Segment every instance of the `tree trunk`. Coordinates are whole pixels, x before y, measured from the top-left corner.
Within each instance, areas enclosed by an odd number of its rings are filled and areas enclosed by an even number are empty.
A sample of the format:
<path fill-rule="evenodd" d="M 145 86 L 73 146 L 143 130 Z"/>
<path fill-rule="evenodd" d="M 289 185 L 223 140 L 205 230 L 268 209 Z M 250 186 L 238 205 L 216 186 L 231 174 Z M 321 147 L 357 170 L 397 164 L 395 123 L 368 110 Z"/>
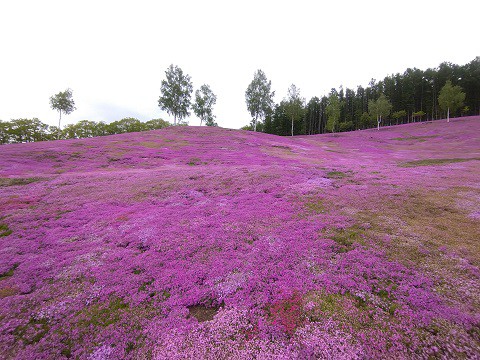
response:
<path fill-rule="evenodd" d="M 291 132 L 291 136 L 295 135 L 294 134 L 294 119 L 292 115 L 292 121 Z"/>
<path fill-rule="evenodd" d="M 447 122 L 449 122 L 449 106 L 447 109 Z"/>
<path fill-rule="evenodd" d="M 60 109 L 59 114 L 60 114 L 59 121 L 58 133 L 57 138 L 60 139 L 61 127 L 61 115 L 62 113 Z"/>
<path fill-rule="evenodd" d="M 380 120 L 381 122 L 381 117 L 379 118 L 378 114 L 377 116 L 377 130 L 379 130 Z"/>
<path fill-rule="evenodd" d="M 254 124 L 254 130 L 256 133 L 257 121 L 257 117 L 255 117 Z"/>

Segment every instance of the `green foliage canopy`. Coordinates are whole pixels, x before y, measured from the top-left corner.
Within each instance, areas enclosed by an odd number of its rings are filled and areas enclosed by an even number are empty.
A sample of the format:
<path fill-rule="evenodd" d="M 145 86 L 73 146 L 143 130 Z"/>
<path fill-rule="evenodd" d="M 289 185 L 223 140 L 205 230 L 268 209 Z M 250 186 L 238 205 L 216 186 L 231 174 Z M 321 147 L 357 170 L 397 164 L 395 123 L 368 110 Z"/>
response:
<path fill-rule="evenodd" d="M 31 119 L 14 119 L 8 122 L 0 121 L 0 144 L 40 141 L 59 139 L 66 139 L 85 138 L 115 134 L 130 132 L 161 129 L 172 125 L 162 119 L 153 119 L 144 123 L 134 118 L 126 118 L 107 124 L 103 121 L 98 122 L 86 120 L 82 120 L 74 124 L 68 124 L 62 130 L 56 126 L 50 126 L 42 122 L 36 118 Z"/>
<path fill-rule="evenodd" d="M 392 113 L 392 118 L 396 120 L 398 125 L 398 120 L 406 117 L 407 116 L 407 112 L 405 110 L 401 110 Z"/>

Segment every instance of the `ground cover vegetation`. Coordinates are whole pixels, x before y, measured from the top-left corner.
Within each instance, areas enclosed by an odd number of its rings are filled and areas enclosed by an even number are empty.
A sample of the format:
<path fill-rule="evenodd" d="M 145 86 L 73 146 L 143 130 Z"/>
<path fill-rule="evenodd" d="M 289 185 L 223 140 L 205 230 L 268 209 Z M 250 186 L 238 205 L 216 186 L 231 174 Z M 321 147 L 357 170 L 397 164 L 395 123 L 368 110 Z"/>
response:
<path fill-rule="evenodd" d="M 480 138 L 480 116 L 394 126 L 353 132 L 289 137 L 214 127 L 179 127 L 93 138 L 3 145 L 0 154 L 0 353 L 4 359 L 387 359 L 476 359 L 480 353 L 480 220 Z"/>

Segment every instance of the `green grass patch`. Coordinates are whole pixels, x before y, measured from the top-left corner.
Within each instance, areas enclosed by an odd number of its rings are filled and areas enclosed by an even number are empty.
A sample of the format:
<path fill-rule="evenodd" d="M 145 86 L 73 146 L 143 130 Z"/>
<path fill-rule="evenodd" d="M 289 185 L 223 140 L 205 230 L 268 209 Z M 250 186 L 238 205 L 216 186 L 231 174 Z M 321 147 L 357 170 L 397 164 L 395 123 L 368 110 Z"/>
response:
<path fill-rule="evenodd" d="M 8 225 L 4 224 L 0 224 L 0 237 L 5 237 L 13 233 L 11 229 L 9 229 Z"/>
<path fill-rule="evenodd" d="M 316 302 L 316 305 L 321 312 L 329 314 L 341 313 L 343 309 L 342 301 L 346 295 L 337 294 L 331 293 L 333 294 L 326 294 L 318 298 Z M 320 319 L 309 319 L 314 321 Z"/>
<path fill-rule="evenodd" d="M 149 291 L 151 288 L 150 284 L 151 286 L 154 282 L 154 279 L 151 279 L 151 280 L 143 282 L 139 287 L 138 291 L 140 292 L 143 291 Z M 137 274 L 137 273 L 133 272 L 135 273 L 133 274 Z"/>
<path fill-rule="evenodd" d="M 366 293 L 355 295 L 348 291 L 342 294 L 338 293 L 325 293 L 321 292 L 312 292 L 306 295 L 304 299 L 304 303 L 313 303 L 314 306 L 305 311 L 305 316 L 312 322 L 321 321 L 326 318 L 332 318 L 349 327 L 355 329 L 376 328 L 384 331 L 388 331 L 388 322 L 384 321 L 394 315 L 396 310 L 400 309 L 400 305 L 387 296 L 378 300 L 379 295 Z M 372 316 L 372 312 L 378 313 L 379 319 L 375 320 Z"/>
<path fill-rule="evenodd" d="M 403 141 L 407 141 L 418 140 L 422 142 L 425 141 L 430 138 L 434 138 L 438 136 L 435 135 L 431 135 L 433 136 L 413 136 L 401 137 L 393 138 L 390 140 Z"/>
<path fill-rule="evenodd" d="M 289 146 L 277 145 L 272 145 L 273 148 L 277 148 L 291 151 L 291 148 Z"/>
<path fill-rule="evenodd" d="M 67 357 L 72 354 L 75 347 L 78 349 L 76 345 L 81 344 L 87 339 L 96 338 L 105 332 L 105 329 L 123 329 L 129 332 L 128 341 L 124 343 L 114 339 L 111 340 L 110 346 L 123 348 L 125 352 L 130 354 L 129 358 L 137 358 L 134 354 L 145 345 L 145 337 L 142 332 L 145 319 L 153 318 L 161 315 L 161 309 L 152 302 L 132 306 L 120 297 L 113 296 L 108 300 L 92 304 L 76 312 L 73 317 L 65 327 L 55 329 L 56 337 L 60 336 L 63 347 L 61 351 L 63 355 Z M 97 344 L 90 343 L 91 347 L 83 347 L 84 353 L 93 353 Z"/>
<path fill-rule="evenodd" d="M 332 179 L 342 179 L 348 176 L 346 173 L 339 171 L 331 171 L 326 174 L 326 176 L 327 178 Z"/>
<path fill-rule="evenodd" d="M 0 178 L 0 187 L 15 186 L 23 185 L 27 185 L 34 182 L 45 180 L 47 180 L 46 178 L 36 177 L 31 177 L 29 178 Z"/>
<path fill-rule="evenodd" d="M 10 296 L 17 295 L 19 292 L 18 288 L 14 287 L 7 286 L 7 287 L 0 288 L 0 299 L 2 299 Z"/>
<path fill-rule="evenodd" d="M 187 165 L 192 166 L 196 166 L 201 164 L 201 159 L 194 157 L 196 158 L 191 158 L 187 164 Z"/>
<path fill-rule="evenodd" d="M 134 143 L 133 145 L 137 146 L 141 146 L 147 148 L 158 148 L 163 146 L 165 145 L 160 142 L 150 141 L 141 141 L 143 142 Z M 166 140 L 165 142 L 167 142 Z"/>
<path fill-rule="evenodd" d="M 199 322 L 211 321 L 218 312 L 220 308 L 221 307 L 208 307 L 204 305 L 195 305 L 191 306 L 188 306 L 189 313 L 189 317 L 193 317 L 197 319 L 198 323 Z"/>
<path fill-rule="evenodd" d="M 324 204 L 324 201 L 318 193 L 314 194 L 302 195 L 293 196 L 293 200 L 296 205 L 296 211 L 297 209 L 296 217 L 301 218 L 299 219 L 304 219 L 310 216 L 314 216 L 319 214 L 323 214 L 327 212 L 327 209 Z"/>
<path fill-rule="evenodd" d="M 14 272 L 18 266 L 18 264 L 14 264 L 12 268 L 5 272 L 0 274 L 0 281 L 13 276 Z"/>
<path fill-rule="evenodd" d="M 355 242 L 360 243 L 364 240 L 362 236 L 364 232 L 356 226 L 348 228 L 339 230 L 330 238 L 333 240 L 339 245 L 339 252 L 346 252 L 350 250 L 352 246 Z"/>
<path fill-rule="evenodd" d="M 450 158 L 448 159 L 428 159 L 418 160 L 401 163 L 399 166 L 402 167 L 410 167 L 427 166 L 446 165 L 444 164 L 458 163 L 470 161 L 475 160 L 480 160 L 480 158 Z"/>
<path fill-rule="evenodd" d="M 123 312 L 128 311 L 130 305 L 126 303 L 120 298 L 113 298 L 106 304 L 96 304 L 82 310 L 83 313 L 78 323 L 79 327 L 87 329 L 92 326 L 105 328 L 111 325 L 116 323 L 121 320 Z"/>
<path fill-rule="evenodd" d="M 27 324 L 18 326 L 14 329 L 13 334 L 16 339 L 22 341 L 26 345 L 30 345 L 38 343 L 50 330 L 49 320 L 45 318 L 40 319 L 36 319 L 32 317 Z"/>
<path fill-rule="evenodd" d="M 316 214 L 325 213 L 326 211 L 325 207 L 323 203 L 322 199 L 317 196 L 308 196 L 303 205 L 307 211 L 307 213 L 314 214 Z"/>
<path fill-rule="evenodd" d="M 82 158 L 83 153 L 81 152 L 72 152 L 70 155 L 68 160 L 71 160 L 78 159 Z"/>
<path fill-rule="evenodd" d="M 140 268 L 134 268 L 132 272 L 133 274 L 138 275 L 144 272 L 144 270 Z"/>

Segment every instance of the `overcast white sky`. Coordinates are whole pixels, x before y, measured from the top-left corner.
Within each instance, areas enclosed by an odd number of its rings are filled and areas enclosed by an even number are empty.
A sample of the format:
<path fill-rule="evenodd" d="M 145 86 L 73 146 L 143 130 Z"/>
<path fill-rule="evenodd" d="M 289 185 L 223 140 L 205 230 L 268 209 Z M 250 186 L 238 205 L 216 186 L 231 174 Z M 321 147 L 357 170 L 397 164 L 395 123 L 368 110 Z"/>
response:
<path fill-rule="evenodd" d="M 295 83 L 307 101 L 313 96 L 323 96 L 332 88 L 366 86 L 371 78 L 382 79 L 389 74 L 404 71 L 408 66 L 423 69 L 438 66 L 443 60 L 463 65 L 479 55 L 478 28 L 480 4 L 475 0 L 435 1 L 410 0 L 394 1 L 306 1 L 302 0 L 280 1 L 207 1 L 125 1 L 79 0 L 43 1 L 0 0 L 0 120 L 37 117 L 44 122 L 53 125 L 58 122 L 58 114 L 49 108 L 49 96 L 68 88 L 72 88 L 77 110 L 62 119 L 62 125 L 85 119 L 110 122 L 126 117 L 135 117 L 143 121 L 155 118 L 172 119 L 158 108 L 161 81 L 169 64 L 179 65 L 191 77 L 195 89 L 207 82 L 217 96 L 217 104 L 214 110 L 220 127 L 238 128 L 249 123 L 250 119 L 245 103 L 245 91 L 257 69 L 263 69 L 271 83 L 278 103 L 285 95 L 290 84 Z M 191 125 L 198 125 L 199 120 L 192 115 L 189 119 Z"/>

